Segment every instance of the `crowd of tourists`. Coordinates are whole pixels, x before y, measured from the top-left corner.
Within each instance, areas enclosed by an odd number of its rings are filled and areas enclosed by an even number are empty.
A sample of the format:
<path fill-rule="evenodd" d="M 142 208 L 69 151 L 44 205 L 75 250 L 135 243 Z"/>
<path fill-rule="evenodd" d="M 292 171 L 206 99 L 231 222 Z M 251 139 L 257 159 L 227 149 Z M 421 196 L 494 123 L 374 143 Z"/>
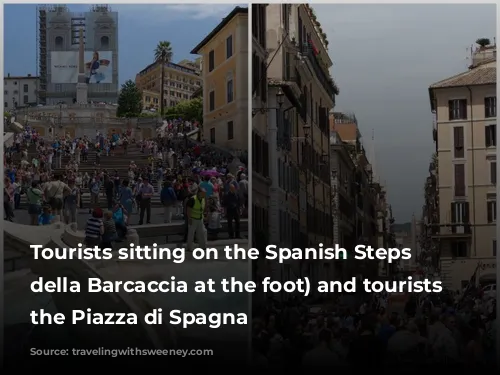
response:
<path fill-rule="evenodd" d="M 411 294 L 402 311 L 394 311 L 384 297 L 374 295 L 363 298 L 361 303 L 354 306 L 344 306 L 338 298 L 327 303 L 322 301 L 320 311 L 315 311 L 298 298 L 292 298 L 285 302 L 278 302 L 272 299 L 254 310 L 253 331 L 253 363 L 255 367 L 273 369 L 321 368 L 338 367 L 373 369 L 401 366 L 407 370 L 430 365 L 460 366 L 491 367 L 495 365 L 496 299 L 476 293 L 469 293 L 465 298 L 462 292 L 444 292 L 426 296 Z"/>
<path fill-rule="evenodd" d="M 166 122 L 152 139 L 135 140 L 130 129 L 122 134 L 113 131 L 108 134 L 96 131 L 95 137 L 72 137 L 68 134 L 57 136 L 50 134 L 48 138 L 41 137 L 37 131 L 27 126 L 23 133 L 16 134 L 12 146 L 5 149 L 4 162 L 5 171 L 4 202 L 5 220 L 15 221 L 16 210 L 20 210 L 22 196 L 27 202 L 31 225 L 46 225 L 58 221 L 77 224 L 79 209 L 87 209 L 91 216 L 86 226 L 86 237 L 91 238 L 97 234 L 92 229 L 92 222 L 103 222 L 110 213 L 123 230 L 131 224 L 152 223 L 152 197 L 158 195 L 164 210 L 164 223 L 170 223 L 175 219 L 184 220 L 185 239 L 191 244 L 196 235 L 198 243 L 204 244 L 208 237 L 216 237 L 222 227 L 221 217 L 227 218 L 230 238 L 241 237 L 240 218 L 248 213 L 248 185 L 245 166 L 225 152 L 189 139 L 186 134 L 197 126 L 188 122 L 176 120 Z M 137 147 L 145 157 L 130 162 L 127 172 L 101 168 L 102 157 L 116 158 L 127 154 L 130 147 Z M 83 194 L 90 196 L 90 205 L 84 207 Z M 138 221 L 133 223 L 131 219 L 134 214 L 138 214 Z"/>

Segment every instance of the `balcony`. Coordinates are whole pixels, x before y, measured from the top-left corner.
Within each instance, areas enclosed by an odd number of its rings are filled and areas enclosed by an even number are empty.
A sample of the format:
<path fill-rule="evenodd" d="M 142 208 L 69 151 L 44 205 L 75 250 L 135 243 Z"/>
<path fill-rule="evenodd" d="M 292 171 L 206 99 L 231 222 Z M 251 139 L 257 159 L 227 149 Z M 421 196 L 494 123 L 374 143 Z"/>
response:
<path fill-rule="evenodd" d="M 437 239 L 444 239 L 448 238 L 452 239 L 461 238 L 470 238 L 472 234 L 471 225 L 467 224 L 459 223 L 461 224 L 433 224 L 434 228 L 439 228 L 439 230 L 433 230 L 432 238 Z"/>
<path fill-rule="evenodd" d="M 327 74 L 324 71 L 314 54 L 313 48 L 307 43 L 301 44 L 301 54 L 309 61 L 312 68 L 313 72 L 316 76 L 325 90 L 334 102 L 335 100 L 335 95 L 338 95 L 339 91 L 335 84 L 333 83 L 333 79 Z"/>

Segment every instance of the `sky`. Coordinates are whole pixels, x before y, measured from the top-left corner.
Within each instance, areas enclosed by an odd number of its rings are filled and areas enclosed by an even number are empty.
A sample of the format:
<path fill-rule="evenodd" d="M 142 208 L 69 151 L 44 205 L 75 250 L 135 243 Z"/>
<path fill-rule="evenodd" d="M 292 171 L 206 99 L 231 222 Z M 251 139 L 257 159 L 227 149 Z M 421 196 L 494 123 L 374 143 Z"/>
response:
<path fill-rule="evenodd" d="M 336 101 L 335 111 L 352 113 L 356 115 L 367 153 L 375 149 L 375 169 L 382 183 L 386 185 L 396 222 L 410 221 L 413 213 L 419 220 L 423 203 L 425 179 L 428 175 L 428 166 L 435 148 L 432 138 L 432 118 L 428 90 L 431 84 L 467 70 L 470 54 L 467 50 L 478 39 L 484 37 L 492 41 L 496 35 L 496 9 L 494 4 L 454 5 L 423 4 L 417 5 L 385 5 L 337 4 L 333 5 L 314 5 L 315 14 L 329 40 L 329 51 L 334 64 L 331 71 L 340 91 Z"/>
<path fill-rule="evenodd" d="M 432 121 L 428 93 L 429 85 L 465 70 L 469 62 L 467 49 L 480 37 L 492 38 L 496 35 L 496 5 L 475 4 L 471 5 L 383 5 L 337 4 L 333 5 L 314 5 L 315 11 L 328 37 L 330 54 L 333 61 L 332 73 L 340 90 L 335 110 L 356 113 L 367 151 L 375 150 L 374 165 L 381 182 L 386 185 L 390 202 L 397 222 L 409 221 L 414 212 L 420 218 L 424 181 L 428 174 L 428 165 L 434 149 L 432 138 Z M 135 74 L 153 61 L 153 50 L 159 40 L 171 41 L 175 61 L 196 57 L 189 53 L 232 9 L 235 5 L 186 5 L 113 5 L 112 9 L 119 12 L 119 74 L 120 82 L 135 78 Z M 5 31 L 5 74 L 23 75 L 36 73 L 36 5 L 6 5 L 4 9 Z M 87 10 L 90 5 L 72 5 L 70 9 L 76 12 Z"/>
<path fill-rule="evenodd" d="M 177 62 L 184 59 L 194 60 L 197 56 L 189 53 L 235 6 L 227 4 L 179 5 L 111 5 L 112 10 L 118 12 L 119 34 L 119 79 L 121 84 L 130 79 L 135 80 L 135 74 L 153 62 L 154 50 L 158 42 L 164 40 L 170 41 L 173 51 L 173 61 Z M 36 74 L 36 22 L 37 16 L 36 5 L 28 4 L 20 5 L 4 5 L 4 64 L 5 74 L 18 75 Z M 68 7 L 74 12 L 84 12 L 89 10 L 90 4 L 75 4 Z"/>

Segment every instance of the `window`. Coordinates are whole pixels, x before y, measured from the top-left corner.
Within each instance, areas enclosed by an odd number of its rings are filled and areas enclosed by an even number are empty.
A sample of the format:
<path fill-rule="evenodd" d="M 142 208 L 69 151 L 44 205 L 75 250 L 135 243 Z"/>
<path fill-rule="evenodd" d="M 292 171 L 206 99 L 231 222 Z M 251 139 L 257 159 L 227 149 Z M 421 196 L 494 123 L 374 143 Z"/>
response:
<path fill-rule="evenodd" d="M 452 202 L 451 205 L 451 223 L 454 224 L 462 224 L 469 223 L 469 202 Z"/>
<path fill-rule="evenodd" d="M 454 195 L 457 197 L 463 197 L 466 195 L 465 180 L 465 165 L 463 164 L 455 164 L 454 167 Z"/>
<path fill-rule="evenodd" d="M 211 144 L 215 144 L 215 128 L 211 128 L 210 131 L 210 142 Z"/>
<path fill-rule="evenodd" d="M 457 158 L 464 158 L 465 154 L 464 149 L 464 128 L 462 127 L 454 127 L 454 157 Z"/>
<path fill-rule="evenodd" d="M 6 90 L 4 90 L 4 95 L 8 95 L 8 91 Z"/>
<path fill-rule="evenodd" d="M 8 108 L 8 102 L 4 102 L 4 108 Z"/>
<path fill-rule="evenodd" d="M 24 93 L 28 93 L 29 87 L 28 89 L 28 84 L 24 84 L 23 87 L 23 91 Z"/>
<path fill-rule="evenodd" d="M 487 219 L 488 223 L 492 223 L 496 222 L 496 201 L 490 200 L 491 201 L 487 201 Z"/>
<path fill-rule="evenodd" d="M 57 36 L 55 39 L 55 45 L 56 49 L 60 49 L 63 48 L 63 43 L 64 41 L 62 37 L 61 36 Z"/>
<path fill-rule="evenodd" d="M 497 252 L 497 242 L 498 241 L 494 240 L 492 242 L 492 250 L 493 256 L 496 256 Z"/>
<path fill-rule="evenodd" d="M 496 185 L 497 181 L 496 182 L 497 176 L 496 162 L 490 162 L 490 182 L 492 185 Z"/>
<path fill-rule="evenodd" d="M 214 111 L 215 107 L 215 91 L 211 90 L 209 94 L 209 111 Z"/>
<path fill-rule="evenodd" d="M 18 90 L 14 90 L 13 94 L 16 95 L 18 95 L 19 91 L 18 93 Z"/>
<path fill-rule="evenodd" d="M 486 147 L 495 147 L 496 145 L 496 124 L 493 124 L 485 126 L 485 143 Z"/>
<path fill-rule="evenodd" d="M 232 140 L 234 137 L 234 130 L 233 121 L 229 121 L 227 124 L 227 138 L 228 140 Z"/>
<path fill-rule="evenodd" d="M 233 39 L 231 34 L 226 40 L 226 59 L 229 59 L 233 54 Z"/>
<path fill-rule="evenodd" d="M 233 80 L 231 79 L 227 81 L 227 103 L 231 103 L 232 102 L 234 97 L 233 84 Z"/>
<path fill-rule="evenodd" d="M 55 84 L 55 92 L 62 92 L 62 84 Z"/>
<path fill-rule="evenodd" d="M 451 247 L 452 257 L 456 258 L 461 257 L 467 257 L 467 252 L 468 254 L 467 247 L 467 242 L 463 241 L 455 241 L 451 243 Z"/>
<path fill-rule="evenodd" d="M 29 102 L 29 98 L 28 95 L 24 95 L 23 98 L 23 103 L 26 104 Z"/>
<path fill-rule="evenodd" d="M 209 72 L 213 71 L 215 66 L 214 50 L 213 50 L 209 52 Z"/>
<path fill-rule="evenodd" d="M 485 97 L 484 101 L 485 109 L 485 118 L 496 117 L 496 96 L 492 96 L 494 97 Z"/>
<path fill-rule="evenodd" d="M 102 36 L 100 39 L 101 45 L 101 49 L 105 49 L 109 48 L 109 37 L 107 36 Z"/>
<path fill-rule="evenodd" d="M 467 100 L 465 99 L 458 99 L 454 100 L 450 100 L 449 103 L 449 120 L 454 120 L 467 119 Z"/>

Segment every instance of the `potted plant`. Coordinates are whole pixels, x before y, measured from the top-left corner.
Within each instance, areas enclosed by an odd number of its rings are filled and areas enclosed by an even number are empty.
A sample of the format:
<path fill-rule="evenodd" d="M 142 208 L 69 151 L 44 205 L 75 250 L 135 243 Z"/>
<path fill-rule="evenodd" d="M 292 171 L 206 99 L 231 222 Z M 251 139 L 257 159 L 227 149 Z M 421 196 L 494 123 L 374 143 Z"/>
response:
<path fill-rule="evenodd" d="M 479 48 L 484 48 L 489 45 L 491 44 L 490 41 L 490 39 L 486 38 L 480 38 L 476 40 L 476 44 L 477 44 L 481 47 Z"/>

